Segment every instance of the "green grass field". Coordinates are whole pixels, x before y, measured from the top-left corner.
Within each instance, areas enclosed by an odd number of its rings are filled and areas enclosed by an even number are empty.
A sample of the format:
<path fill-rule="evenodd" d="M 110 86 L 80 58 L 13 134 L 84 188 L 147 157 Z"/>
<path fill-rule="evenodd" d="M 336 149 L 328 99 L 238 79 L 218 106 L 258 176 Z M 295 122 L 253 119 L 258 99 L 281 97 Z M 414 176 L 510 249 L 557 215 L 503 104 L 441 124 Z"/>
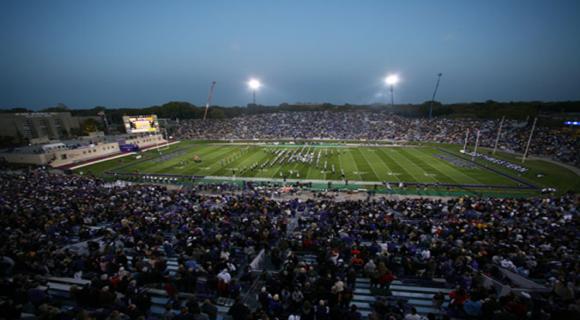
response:
<path fill-rule="evenodd" d="M 505 168 L 478 161 L 510 176 L 507 177 L 470 162 L 468 157 L 459 154 L 457 146 L 445 145 L 399 146 L 358 146 L 343 144 L 290 145 L 292 144 L 237 144 L 184 141 L 164 149 L 143 152 L 140 159 L 133 155 L 96 164 L 78 169 L 75 171 L 98 175 L 113 174 L 168 174 L 188 176 L 202 176 L 212 178 L 236 177 L 240 179 L 273 180 L 289 179 L 320 182 L 348 180 L 352 183 L 365 185 L 387 181 L 396 186 L 398 182 L 478 186 L 489 189 L 508 189 L 524 185 L 510 177 L 515 177 L 540 188 L 548 186 L 557 188 L 561 191 L 579 189 L 577 179 L 573 179 L 574 174 L 554 164 L 542 161 L 531 161 L 526 164 L 531 170 L 524 174 L 518 174 Z M 516 162 L 515 156 L 499 153 L 497 157 Z M 544 177 L 538 178 L 537 173 L 543 173 Z M 531 194 L 528 190 L 521 194 Z M 440 150 L 447 150 L 451 155 Z M 200 161 L 194 161 L 198 156 Z"/>

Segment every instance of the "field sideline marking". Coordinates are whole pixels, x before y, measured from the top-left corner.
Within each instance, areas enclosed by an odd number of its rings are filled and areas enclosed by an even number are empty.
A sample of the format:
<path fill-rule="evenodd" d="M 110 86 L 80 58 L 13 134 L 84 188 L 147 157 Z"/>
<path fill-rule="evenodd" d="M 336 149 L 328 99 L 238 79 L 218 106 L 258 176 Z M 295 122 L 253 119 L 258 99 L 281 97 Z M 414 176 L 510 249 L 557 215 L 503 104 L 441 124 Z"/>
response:
<path fill-rule="evenodd" d="M 441 148 L 437 148 L 438 150 L 456 157 L 473 163 L 478 166 L 482 167 L 487 170 L 497 174 L 508 178 L 515 182 L 520 183 L 525 185 L 529 188 L 536 189 L 539 187 L 525 179 L 521 179 L 517 177 L 512 176 L 512 175 L 502 171 L 497 168 L 492 167 L 485 164 L 480 163 L 456 154 L 447 150 Z"/>
<path fill-rule="evenodd" d="M 124 153 L 116 155 L 115 156 L 101 159 L 85 163 L 70 168 L 68 169 L 73 170 L 98 163 L 116 159 L 119 158 L 137 154 L 138 153 L 132 152 L 128 153 Z M 145 151 L 149 151 L 155 148 L 160 148 L 157 146 L 150 146 L 142 149 L 140 150 Z M 182 141 L 176 141 L 162 145 L 160 146 L 168 146 L 179 143 Z"/>
<path fill-rule="evenodd" d="M 132 152 L 128 153 L 125 153 L 121 154 L 111 157 L 97 160 L 78 165 L 70 168 L 68 169 L 72 170 L 76 170 L 76 169 L 84 167 L 103 162 L 112 160 L 137 154 L 138 153 Z"/>
<path fill-rule="evenodd" d="M 414 180 L 406 183 L 441 183 L 462 185 L 466 183 L 457 182 L 462 178 L 472 181 L 476 184 L 487 185 L 476 178 L 466 174 L 445 161 L 435 164 L 431 163 L 429 158 L 434 156 L 432 150 L 438 150 L 438 148 L 427 146 L 414 146 L 408 149 L 400 148 L 393 148 L 389 151 L 381 145 L 372 150 L 366 146 L 366 148 L 354 148 L 346 147 L 338 154 L 332 154 L 333 159 L 328 159 L 330 164 L 337 164 L 336 175 L 339 175 L 345 164 L 351 168 L 345 174 L 353 178 L 350 182 L 358 181 L 379 182 L 384 178 L 398 180 L 407 172 Z M 189 168 L 194 170 L 202 170 L 201 175 L 214 176 L 222 176 L 218 172 L 230 176 L 232 170 L 241 170 L 247 164 L 253 164 L 256 159 L 268 159 L 273 157 L 266 152 L 270 147 L 257 145 L 213 144 L 206 144 L 207 148 L 202 145 L 183 149 L 185 153 L 171 160 L 175 169 Z M 278 179 L 280 172 L 296 171 L 300 173 L 299 181 L 344 181 L 327 171 L 318 173 L 311 167 L 295 162 L 253 172 L 248 172 L 246 178 L 257 178 L 261 176 L 267 180 Z M 193 152 L 197 153 L 201 151 L 205 162 L 215 162 L 229 152 L 237 151 L 237 148 L 251 150 L 232 161 L 236 168 L 227 166 L 219 168 L 215 165 L 203 167 L 180 166 L 177 160 L 188 156 Z M 128 153 L 83 164 L 82 166 L 115 159 L 119 157 L 132 155 L 136 153 Z M 357 171 L 359 160 L 364 165 L 369 166 L 370 170 L 362 171 Z M 362 177 L 374 172 L 377 181 L 363 179 Z M 311 145 L 303 145 L 309 153 L 320 150 Z M 163 161 L 146 170 L 144 171 L 163 167 Z M 289 146 L 278 146 L 273 149 L 294 149 Z M 440 178 L 448 178 L 450 182 L 442 182 Z M 322 152 L 331 148 L 324 146 Z M 320 180 L 313 177 L 322 176 Z M 289 178 L 296 176 L 294 172 Z M 451 171 L 449 176 L 447 170 Z M 185 172 L 175 172 L 181 174 Z M 153 146 L 153 150 L 157 147 Z"/>

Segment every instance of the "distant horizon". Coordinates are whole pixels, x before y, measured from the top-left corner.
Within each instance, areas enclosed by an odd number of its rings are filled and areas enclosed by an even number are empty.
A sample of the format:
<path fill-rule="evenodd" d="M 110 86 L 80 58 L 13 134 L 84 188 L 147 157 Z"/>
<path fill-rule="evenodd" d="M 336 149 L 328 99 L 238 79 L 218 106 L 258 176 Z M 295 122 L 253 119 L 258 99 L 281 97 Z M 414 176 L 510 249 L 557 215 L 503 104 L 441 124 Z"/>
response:
<path fill-rule="evenodd" d="M 468 105 L 473 104 L 484 104 L 490 101 L 500 104 L 508 104 L 512 103 L 517 104 L 535 103 L 544 104 L 571 103 L 576 103 L 580 104 L 580 100 L 564 100 L 542 101 L 535 100 L 501 101 L 490 99 L 482 101 L 468 101 L 447 103 L 435 100 L 435 102 L 440 103 L 444 106 L 447 105 L 459 105 L 464 104 Z M 188 103 L 194 107 L 205 108 L 205 104 L 196 104 L 186 101 L 173 100 L 158 104 L 139 106 L 113 106 L 99 105 L 84 108 L 71 106 L 64 104 L 64 106 L 70 110 L 90 110 L 103 107 L 109 110 L 128 109 L 141 109 L 155 107 L 161 107 L 170 103 Z M 258 107 L 273 108 L 279 107 L 283 104 L 287 104 L 290 106 L 318 106 L 326 104 L 339 107 L 349 106 L 356 107 L 364 107 L 381 106 L 390 107 L 390 103 L 372 103 L 368 104 L 340 103 L 338 104 L 326 102 L 312 103 L 299 102 L 291 103 L 283 102 L 277 105 L 265 105 L 257 104 Z M 53 108 L 59 108 L 58 105 L 38 108 L 16 107 L 0 107 L 0 110 L 24 109 L 36 112 Z M 210 107 L 229 108 L 248 108 L 250 105 L 234 105 L 228 106 L 212 104 Z M 425 101 L 420 103 L 395 103 L 395 106 L 420 106 L 430 101 Z"/>

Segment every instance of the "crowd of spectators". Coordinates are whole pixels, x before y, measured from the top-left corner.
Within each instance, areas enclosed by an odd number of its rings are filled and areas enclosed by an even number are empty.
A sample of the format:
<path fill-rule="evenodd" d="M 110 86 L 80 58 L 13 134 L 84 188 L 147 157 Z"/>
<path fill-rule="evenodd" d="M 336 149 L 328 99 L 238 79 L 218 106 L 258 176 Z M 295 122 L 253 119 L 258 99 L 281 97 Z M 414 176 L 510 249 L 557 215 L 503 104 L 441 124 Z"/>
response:
<path fill-rule="evenodd" d="M 397 142 L 422 142 L 431 141 L 443 143 L 463 144 L 466 136 L 466 129 L 470 128 L 469 143 L 471 149 L 475 145 L 476 130 L 480 130 L 480 146 L 494 147 L 500 120 L 481 120 L 437 118 L 432 120 L 403 117 L 386 112 L 348 112 L 312 111 L 310 112 L 283 112 L 252 115 L 228 119 L 190 120 L 180 121 L 176 133 L 176 137 L 190 139 L 297 139 L 386 140 Z M 572 129 L 537 126 L 534 135 L 529 154 L 553 158 L 580 167 L 580 140 Z M 513 120 L 505 120 L 502 129 L 502 133 L 499 143 L 500 149 L 512 152 L 523 152 L 531 130 L 531 123 Z"/>
<path fill-rule="evenodd" d="M 171 192 L 159 186 L 119 186 L 88 177 L 56 175 L 36 170 L 26 174 L 2 173 L 0 180 L 0 206 L 1 222 L 0 249 L 3 277 L 1 296 L 12 297 L 16 306 L 37 294 L 42 297 L 33 301 L 38 308 L 46 300 L 45 293 L 38 292 L 39 277 L 58 276 L 92 279 L 92 286 L 75 292 L 79 306 L 111 308 L 120 307 L 125 312 L 136 315 L 147 311 L 147 298 L 139 295 L 141 287 L 156 286 L 171 292 L 177 290 L 194 291 L 198 276 L 206 276 L 208 289 L 224 293 L 219 284 L 241 270 L 238 257 L 252 257 L 255 251 L 268 246 L 278 239 L 284 226 L 284 220 L 279 218 L 282 207 L 267 198 L 235 197 L 200 197 L 194 192 Z M 167 260 L 170 256 L 177 259 L 179 267 L 175 274 L 169 274 Z M 85 247 L 73 249 L 70 244 L 92 239 Z M 118 299 L 120 293 L 124 299 Z"/>
<path fill-rule="evenodd" d="M 580 305 L 578 294 L 579 275 L 578 198 L 573 194 L 556 198 L 514 199 L 459 198 L 450 200 L 416 199 L 394 200 L 376 198 L 369 201 L 338 201 L 326 197 L 275 201 L 250 188 L 242 192 L 201 194 L 195 190 L 168 190 L 160 186 L 108 184 L 96 178 L 48 173 L 42 170 L 0 172 L 0 254 L 2 258 L 0 294 L 4 318 L 16 316 L 24 309 L 44 318 L 144 319 L 150 317 L 151 298 L 143 288 L 156 287 L 165 290 L 170 299 L 164 319 L 203 319 L 215 314 L 215 306 L 211 299 L 221 295 L 236 300 L 229 312 L 234 319 L 358 319 L 362 316 L 351 302 L 356 277 L 369 277 L 374 287 L 386 289 L 395 277 L 442 278 L 457 288 L 451 292 L 452 303 L 441 311 L 445 316 L 493 319 L 522 319 L 528 316 L 539 319 L 570 319 L 578 316 Z M 506 268 L 527 278 L 539 281 L 551 289 L 551 293 L 498 296 L 495 291 L 483 287 L 481 274 L 501 278 L 500 268 Z M 255 256 L 262 248 L 279 273 L 263 276 L 264 285 L 258 294 L 258 304 L 250 308 L 244 302 L 245 287 L 240 283 L 254 279 L 244 266 L 244 260 Z M 75 301 L 73 308 L 66 308 L 52 300 L 41 285 L 47 275 L 91 279 L 91 285 L 70 289 Z M 418 318 L 404 302 L 393 305 L 381 300 L 374 305 L 373 319 Z M 317 257 L 317 263 L 303 262 L 291 252 L 313 252 Z M 205 277 L 209 300 L 201 299 L 197 280 Z M 186 303 L 178 300 L 178 292 L 195 293 Z M 178 260 L 178 270 L 171 272 L 167 262 L 171 257 Z M 86 248 L 70 246 L 88 239 Z M 434 304 L 440 306 L 441 295 L 435 295 Z"/>

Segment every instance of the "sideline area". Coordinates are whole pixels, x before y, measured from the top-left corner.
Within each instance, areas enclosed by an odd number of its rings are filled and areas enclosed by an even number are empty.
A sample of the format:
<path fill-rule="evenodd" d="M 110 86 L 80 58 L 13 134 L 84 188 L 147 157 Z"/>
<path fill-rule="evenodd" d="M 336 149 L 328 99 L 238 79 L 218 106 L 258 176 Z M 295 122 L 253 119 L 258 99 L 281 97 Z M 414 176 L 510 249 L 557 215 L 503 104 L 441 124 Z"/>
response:
<path fill-rule="evenodd" d="M 130 152 L 128 153 L 123 153 L 95 160 L 88 161 L 68 168 L 68 169 L 73 170 L 74 170 L 99 163 L 108 161 L 133 155 L 138 154 L 135 152 Z M 172 141 L 174 142 L 169 142 L 164 144 L 156 145 L 141 149 L 144 151 L 150 150 L 158 148 L 165 147 L 176 144 L 182 142 L 180 141 Z"/>

